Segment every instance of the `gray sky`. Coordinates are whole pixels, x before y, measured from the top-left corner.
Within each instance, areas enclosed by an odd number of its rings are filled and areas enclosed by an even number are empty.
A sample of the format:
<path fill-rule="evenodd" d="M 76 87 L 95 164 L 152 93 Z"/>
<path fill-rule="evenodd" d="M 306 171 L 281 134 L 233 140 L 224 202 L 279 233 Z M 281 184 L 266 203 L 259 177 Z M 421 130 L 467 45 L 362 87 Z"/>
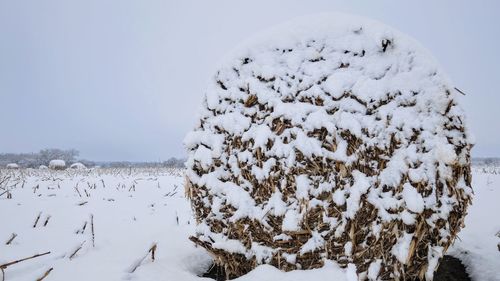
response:
<path fill-rule="evenodd" d="M 82 157 L 93 160 L 163 160 L 171 156 L 184 156 L 182 138 L 192 128 L 202 98 L 206 82 L 220 58 L 240 42 L 258 31 L 300 15 L 330 11 L 347 12 L 377 19 L 410 35 L 418 40 L 433 53 L 459 88 L 468 94 L 460 100 L 468 115 L 468 124 L 477 141 L 472 156 L 500 156 L 500 89 L 496 84 L 500 78 L 500 1 L 334 1 L 330 0 L 288 1 L 255 0 L 251 1 L 219 0 L 204 1 L 88 0 L 75 1 L 61 0 L 0 0 L 0 152 L 28 152 L 50 147 L 80 149 Z"/>

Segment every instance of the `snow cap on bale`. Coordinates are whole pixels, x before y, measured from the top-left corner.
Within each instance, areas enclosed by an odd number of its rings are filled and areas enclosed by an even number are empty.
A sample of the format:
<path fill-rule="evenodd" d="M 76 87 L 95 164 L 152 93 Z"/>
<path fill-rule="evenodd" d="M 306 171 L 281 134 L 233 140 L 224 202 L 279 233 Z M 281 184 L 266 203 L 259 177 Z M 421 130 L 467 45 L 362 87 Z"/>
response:
<path fill-rule="evenodd" d="M 242 275 L 260 264 L 271 264 L 283 270 L 318 268 L 331 259 L 372 279 L 431 279 L 440 259 L 460 230 L 472 195 L 470 169 L 470 143 L 464 123 L 464 113 L 457 103 L 456 91 L 432 57 L 414 40 L 389 27 L 374 21 L 348 15 L 328 14 L 299 19 L 257 36 L 233 53 L 214 75 L 208 88 L 197 127 L 184 138 L 188 151 L 186 187 L 198 224 L 197 233 L 190 239 L 210 252 L 217 263 L 224 267 L 229 277 Z"/>
<path fill-rule="evenodd" d="M 86 169 L 86 166 L 83 164 L 79 162 L 77 162 L 70 165 L 71 170 L 72 169 L 78 169 L 76 170 Z"/>
<path fill-rule="evenodd" d="M 19 169 L 19 165 L 15 163 L 10 163 L 6 165 L 6 168 L 9 169 Z"/>
<path fill-rule="evenodd" d="M 66 166 L 66 164 L 64 160 L 54 159 L 49 162 L 49 167 L 50 169 L 59 170 L 64 170 Z"/>

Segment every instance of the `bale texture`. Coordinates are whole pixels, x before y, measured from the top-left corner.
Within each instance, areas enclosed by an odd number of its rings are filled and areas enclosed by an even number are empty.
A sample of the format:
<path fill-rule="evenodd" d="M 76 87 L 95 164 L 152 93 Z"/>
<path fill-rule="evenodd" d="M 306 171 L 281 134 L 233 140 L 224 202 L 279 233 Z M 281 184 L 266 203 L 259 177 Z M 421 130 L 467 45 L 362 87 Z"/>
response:
<path fill-rule="evenodd" d="M 189 152 L 187 164 L 186 187 L 198 225 L 196 234 L 190 239 L 206 249 L 225 270 L 230 278 L 239 276 L 264 263 L 273 265 L 283 270 L 319 268 L 326 260 L 333 260 L 343 266 L 352 265 L 371 280 L 431 280 L 442 256 L 459 232 L 472 197 L 470 162 L 471 146 L 464 123 L 464 115 L 456 100 L 457 92 L 428 53 L 413 40 L 389 27 L 370 20 L 344 15 L 323 15 L 286 24 L 259 36 L 234 53 L 218 70 L 210 82 L 197 128 L 186 136 L 185 144 Z"/>
<path fill-rule="evenodd" d="M 56 159 L 49 161 L 49 168 L 55 170 L 64 170 L 66 168 L 66 164 L 64 160 Z"/>

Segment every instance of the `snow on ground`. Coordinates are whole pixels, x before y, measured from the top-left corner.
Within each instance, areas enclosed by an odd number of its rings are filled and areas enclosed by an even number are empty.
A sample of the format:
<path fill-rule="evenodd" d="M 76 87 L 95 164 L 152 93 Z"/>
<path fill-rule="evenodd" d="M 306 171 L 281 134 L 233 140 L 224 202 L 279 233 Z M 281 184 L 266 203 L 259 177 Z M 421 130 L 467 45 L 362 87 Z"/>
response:
<path fill-rule="evenodd" d="M 54 268 L 46 280 L 171 280 L 176 276 L 180 280 L 193 280 L 210 265 L 210 258 L 200 249 L 196 249 L 187 238 L 192 229 L 189 203 L 184 198 L 183 180 L 180 170 L 158 169 L 133 170 L 125 169 L 103 169 L 92 171 L 69 170 L 65 171 L 22 171 L 26 174 L 2 171 L 1 177 L 11 176 L 7 185 L 12 198 L 7 200 L 5 194 L 0 199 L 0 264 L 49 251 L 51 254 L 11 266 L 5 270 L 6 280 L 35 280 L 50 268 Z M 129 273 L 137 261 L 146 255 L 153 243 L 157 243 L 156 259 L 153 265 L 149 255 L 134 273 Z M 95 248 L 92 244 L 91 216 L 93 216 L 94 226 Z M 10 245 L 4 245 L 13 233 L 18 234 Z M 82 248 L 71 259 L 70 257 L 83 242 Z M 39 214 L 40 218 L 37 224 L 33 227 Z M 47 217 L 51 217 L 45 227 Z M 87 224 L 82 234 L 82 228 Z"/>
<path fill-rule="evenodd" d="M 198 275 L 206 271 L 212 262 L 202 248 L 196 248 L 187 238 L 195 231 L 189 203 L 184 196 L 182 169 L 106 169 L 57 171 L 20 169 L 22 170 L 0 170 L 0 265 L 15 260 L 50 251 L 49 254 L 12 265 L 5 269 L 5 281 L 36 280 L 53 267 L 45 280 L 133 280 L 144 281 L 179 280 L 183 281 L 202 280 Z M 475 198 L 466 221 L 466 226 L 449 252 L 463 261 L 474 280 L 500 280 L 496 272 L 500 266 L 500 252 L 498 246 L 500 239 L 497 234 L 500 230 L 500 168 L 488 167 L 475 167 L 473 175 Z M 324 268 L 304 271 L 283 272 L 265 264 L 237 280 L 241 281 L 264 280 L 356 280 L 352 268 L 348 270 L 340 269 L 334 262 L 328 262 Z M 155 262 L 148 251 L 156 243 Z M 92 236 L 92 219 L 94 227 L 94 247 Z M 16 237 L 7 245 L 14 233 Z"/>
<path fill-rule="evenodd" d="M 475 196 L 465 221 L 465 228 L 459 233 L 458 238 L 447 253 L 458 258 L 465 264 L 468 272 L 473 280 L 484 281 L 500 280 L 500 173 L 500 167 L 475 167 L 473 170 L 473 185 Z"/>

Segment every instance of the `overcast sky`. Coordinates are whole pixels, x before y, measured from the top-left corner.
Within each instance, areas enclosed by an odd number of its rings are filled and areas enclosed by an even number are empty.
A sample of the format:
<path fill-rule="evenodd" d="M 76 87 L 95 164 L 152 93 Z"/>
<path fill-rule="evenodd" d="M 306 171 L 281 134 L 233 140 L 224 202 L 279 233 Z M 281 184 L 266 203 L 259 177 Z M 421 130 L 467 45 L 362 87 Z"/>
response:
<path fill-rule="evenodd" d="M 468 124 L 477 141 L 472 156 L 500 156 L 500 70 L 500 1 L 334 1 L 330 0 L 286 1 L 256 0 L 251 1 L 219 0 L 206 1 L 86 0 L 77 1 L 59 0 L 0 0 L 0 152 L 30 152 L 49 147 L 75 148 L 81 151 L 81 156 L 91 160 L 164 160 L 171 156 L 184 157 L 183 136 L 194 126 L 196 114 L 202 99 L 206 82 L 220 58 L 246 38 L 265 28 L 301 15 L 331 11 L 352 13 L 380 20 L 414 37 L 433 53 L 459 88 L 468 94 L 460 100 L 468 115 Z"/>

